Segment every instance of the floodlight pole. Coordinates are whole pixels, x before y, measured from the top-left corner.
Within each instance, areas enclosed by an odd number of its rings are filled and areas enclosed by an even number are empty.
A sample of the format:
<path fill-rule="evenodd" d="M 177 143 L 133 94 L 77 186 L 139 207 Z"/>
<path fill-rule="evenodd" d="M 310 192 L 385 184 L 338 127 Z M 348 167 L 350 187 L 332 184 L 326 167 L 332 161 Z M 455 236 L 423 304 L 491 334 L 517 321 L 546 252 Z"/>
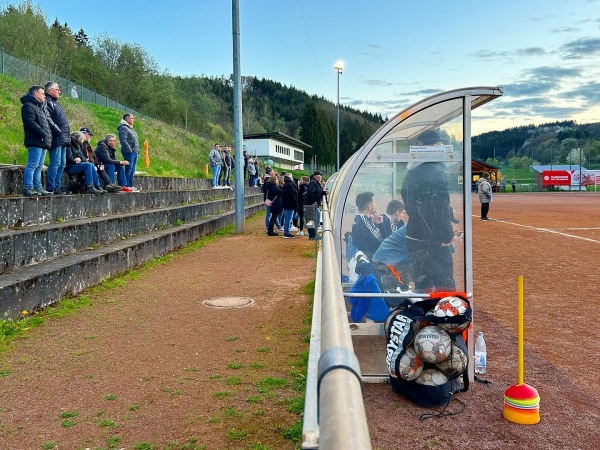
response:
<path fill-rule="evenodd" d="M 236 233 L 240 234 L 244 232 L 245 224 L 244 191 L 243 158 L 243 142 L 242 109 L 241 74 L 240 61 L 240 31 L 239 8 L 239 0 L 232 0 L 232 24 L 233 46 L 233 88 L 234 120 L 235 182 L 235 221 Z"/>
<path fill-rule="evenodd" d="M 334 67 L 337 72 L 337 150 L 336 154 L 337 156 L 336 173 L 340 168 L 340 105 L 339 98 L 340 76 L 343 72 L 344 66 L 344 61 L 337 61 Z"/>

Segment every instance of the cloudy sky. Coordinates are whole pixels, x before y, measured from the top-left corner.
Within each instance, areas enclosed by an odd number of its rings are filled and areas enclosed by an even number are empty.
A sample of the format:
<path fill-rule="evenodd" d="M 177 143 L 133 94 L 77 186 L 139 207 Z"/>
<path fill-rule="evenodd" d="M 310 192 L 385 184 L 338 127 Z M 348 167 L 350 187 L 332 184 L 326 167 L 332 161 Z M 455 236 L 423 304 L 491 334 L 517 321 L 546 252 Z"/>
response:
<path fill-rule="evenodd" d="M 600 0 L 501 0 L 495 1 L 451 0 L 240 0 L 242 75 L 264 77 L 336 101 L 337 74 L 333 66 L 338 59 L 346 63 L 340 79 L 340 103 L 389 117 L 423 98 L 438 92 L 472 86 L 502 86 L 504 97 L 476 110 L 473 121 L 473 133 L 572 118 L 580 123 L 600 122 Z M 82 27 L 90 38 L 105 33 L 124 42 L 137 42 L 153 56 L 161 68 L 177 75 L 228 76 L 232 71 L 232 2 L 228 0 L 131 0 L 122 2 L 73 0 L 33 0 L 46 14 L 50 23 L 57 17 L 61 23 L 67 22 L 75 32 Z"/>

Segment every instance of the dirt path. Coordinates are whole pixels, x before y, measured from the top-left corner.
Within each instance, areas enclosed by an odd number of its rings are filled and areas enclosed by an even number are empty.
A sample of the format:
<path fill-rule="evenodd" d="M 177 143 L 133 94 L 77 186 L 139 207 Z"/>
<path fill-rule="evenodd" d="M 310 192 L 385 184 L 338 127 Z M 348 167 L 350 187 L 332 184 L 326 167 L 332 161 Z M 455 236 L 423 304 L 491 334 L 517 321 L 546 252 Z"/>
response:
<path fill-rule="evenodd" d="M 304 321 L 309 315 L 310 299 L 303 290 L 314 277 L 314 245 L 305 238 L 290 240 L 265 236 L 263 215 L 246 221 L 246 234 L 222 237 L 210 244 L 174 258 L 171 262 L 140 271 L 119 286 L 87 294 L 92 305 L 62 318 L 50 318 L 26 337 L 17 341 L 9 358 L 10 374 L 0 380 L 0 449 L 31 449 L 50 448 L 71 449 L 96 448 L 158 449 L 293 448 L 293 443 L 281 434 L 298 421 L 299 413 L 292 408 L 304 394 L 294 388 L 297 379 L 305 374 L 301 354 L 307 350 L 308 325 Z M 230 296 L 251 298 L 255 303 L 250 307 L 219 309 L 203 306 L 203 300 Z M 195 442 L 198 447 L 183 447 Z"/>
<path fill-rule="evenodd" d="M 98 448 L 135 448 L 136 444 L 149 443 L 158 448 L 181 449 L 192 439 L 210 449 L 241 448 L 266 449 L 294 448 L 281 433 L 297 421 L 297 415 L 288 411 L 300 394 L 293 387 L 296 376 L 306 371 L 298 362 L 305 349 L 309 301 L 303 290 L 314 274 L 313 245 L 305 238 L 290 240 L 265 236 L 263 216 L 248 220 L 246 235 L 223 237 L 211 244 L 129 277 L 122 286 L 89 295 L 93 305 L 63 318 L 53 318 L 16 343 L 10 358 L 10 375 L 0 379 L 0 449 L 36 449 L 53 441 L 61 449 Z M 600 349 L 600 328 L 593 322 L 599 305 L 597 259 L 600 248 L 600 195 L 585 194 L 496 195 L 490 211 L 491 222 L 474 221 L 475 329 L 486 332 L 491 385 L 472 383 L 470 391 L 457 397 L 467 405 L 462 415 L 419 421 L 419 415 L 433 411 L 419 408 L 394 394 L 387 385 L 365 385 L 365 402 L 374 449 L 595 449 L 600 435 L 600 387 L 596 379 Z M 525 275 L 526 321 L 525 381 L 539 389 L 542 421 L 536 426 L 513 425 L 502 418 L 504 390 L 518 380 L 516 323 L 517 275 Z M 256 305 L 239 309 L 212 309 L 202 305 L 203 300 L 224 296 L 250 297 Z M 449 409 L 456 412 L 460 405 L 453 402 Z"/>

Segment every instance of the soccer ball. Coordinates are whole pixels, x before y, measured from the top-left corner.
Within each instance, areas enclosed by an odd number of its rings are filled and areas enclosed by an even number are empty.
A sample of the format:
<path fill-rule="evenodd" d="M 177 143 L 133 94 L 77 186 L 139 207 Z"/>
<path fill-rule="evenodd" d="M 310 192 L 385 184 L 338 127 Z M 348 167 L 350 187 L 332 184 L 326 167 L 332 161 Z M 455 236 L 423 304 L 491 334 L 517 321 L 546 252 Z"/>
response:
<path fill-rule="evenodd" d="M 451 349 L 451 339 L 447 332 L 436 326 L 427 326 L 427 327 L 420 329 L 417 333 L 414 340 L 414 347 L 416 352 L 423 361 L 435 364 L 444 361 L 449 357 Z"/>
<path fill-rule="evenodd" d="M 411 381 L 418 377 L 423 371 L 424 365 L 421 359 L 413 349 L 414 348 L 409 347 L 402 356 L 398 364 L 398 376 L 406 380 Z"/>
<path fill-rule="evenodd" d="M 427 316 L 432 316 L 438 318 L 451 318 L 459 316 L 465 316 L 469 310 L 469 305 L 465 300 L 459 297 L 450 296 L 439 300 L 434 309 L 427 313 Z M 437 323 L 437 326 L 446 331 L 454 333 L 460 333 L 468 327 L 471 321 L 470 317 L 466 317 L 463 323 Z"/>
<path fill-rule="evenodd" d="M 436 369 L 426 369 L 415 379 L 415 383 L 425 385 L 433 386 L 437 386 L 447 383 L 448 379 L 443 373 Z"/>
<path fill-rule="evenodd" d="M 463 350 L 463 349 L 456 345 L 455 345 L 452 350 L 450 357 L 440 363 L 436 364 L 436 368 L 442 372 L 449 377 L 451 377 L 454 375 L 460 375 L 467 368 L 468 364 L 468 357 Z"/>

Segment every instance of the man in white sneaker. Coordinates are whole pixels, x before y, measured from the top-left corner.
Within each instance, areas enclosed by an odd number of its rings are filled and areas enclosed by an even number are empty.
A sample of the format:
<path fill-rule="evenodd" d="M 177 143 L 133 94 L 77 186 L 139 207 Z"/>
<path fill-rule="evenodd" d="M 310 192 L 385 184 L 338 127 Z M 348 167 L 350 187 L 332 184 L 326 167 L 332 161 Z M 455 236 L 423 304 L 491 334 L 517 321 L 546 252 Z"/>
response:
<path fill-rule="evenodd" d="M 214 147 L 211 150 L 209 154 L 209 162 L 211 166 L 212 174 L 212 189 L 219 189 L 219 176 L 221 169 L 222 161 L 221 148 L 219 143 L 215 143 Z"/>

